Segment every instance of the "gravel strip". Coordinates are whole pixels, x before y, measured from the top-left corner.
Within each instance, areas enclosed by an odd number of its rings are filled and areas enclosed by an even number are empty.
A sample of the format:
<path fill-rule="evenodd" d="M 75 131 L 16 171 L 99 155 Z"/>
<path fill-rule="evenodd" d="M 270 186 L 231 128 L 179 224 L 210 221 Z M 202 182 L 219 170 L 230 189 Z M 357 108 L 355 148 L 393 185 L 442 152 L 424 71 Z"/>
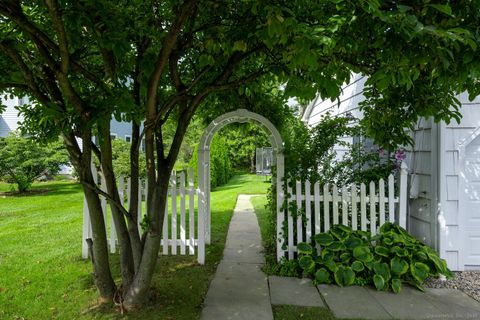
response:
<path fill-rule="evenodd" d="M 435 278 L 431 277 L 427 279 L 424 285 L 429 288 L 442 288 L 457 289 L 465 293 L 476 300 L 480 302 L 480 271 L 465 271 L 461 272 L 453 272 L 454 276 L 453 278 L 445 281 L 440 280 L 439 278 Z"/>

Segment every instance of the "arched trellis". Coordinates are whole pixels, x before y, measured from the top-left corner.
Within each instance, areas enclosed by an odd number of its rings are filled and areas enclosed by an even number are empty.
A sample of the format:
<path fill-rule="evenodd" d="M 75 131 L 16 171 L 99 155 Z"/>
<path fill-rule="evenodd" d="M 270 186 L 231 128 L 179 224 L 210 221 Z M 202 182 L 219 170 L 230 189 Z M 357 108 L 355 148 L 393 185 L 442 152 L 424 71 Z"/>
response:
<path fill-rule="evenodd" d="M 208 245 L 211 241 L 211 221 L 210 198 L 210 148 L 214 135 L 221 129 L 229 124 L 238 122 L 242 123 L 249 122 L 256 124 L 262 128 L 268 133 L 270 142 L 274 150 L 276 171 L 276 181 L 271 183 L 276 183 L 277 197 L 277 258 L 283 257 L 283 240 L 281 236 L 281 232 L 284 220 L 284 215 L 282 210 L 282 206 L 284 197 L 283 190 L 284 165 L 283 142 L 280 134 L 273 124 L 266 118 L 256 113 L 243 109 L 239 109 L 225 114 L 213 120 L 205 130 L 201 138 L 198 148 L 198 176 L 199 198 L 199 209 L 203 215 L 198 215 L 205 217 L 205 241 Z"/>

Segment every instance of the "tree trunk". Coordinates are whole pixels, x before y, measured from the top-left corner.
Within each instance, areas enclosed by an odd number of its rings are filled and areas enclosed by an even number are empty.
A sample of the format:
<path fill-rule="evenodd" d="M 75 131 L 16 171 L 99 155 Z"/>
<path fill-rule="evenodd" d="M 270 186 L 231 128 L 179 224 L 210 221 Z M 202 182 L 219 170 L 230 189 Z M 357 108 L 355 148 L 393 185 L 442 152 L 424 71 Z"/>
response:
<path fill-rule="evenodd" d="M 125 220 L 124 212 L 121 211 L 115 204 L 110 201 L 110 206 L 118 238 L 120 250 L 120 260 L 121 266 L 122 284 L 124 288 L 128 288 L 133 279 L 135 272 L 133 257 L 133 252 L 131 244 L 130 237 Z M 107 189 L 109 195 L 117 204 L 121 203 L 115 177 L 113 170 L 112 157 L 112 151 L 110 133 L 110 122 L 107 120 L 99 124 L 101 156 L 101 166 Z M 127 218 L 130 220 L 133 218 L 129 217 Z"/>
<path fill-rule="evenodd" d="M 167 197 L 170 174 L 170 170 L 166 168 L 159 174 L 158 181 L 154 188 L 153 198 L 151 202 L 154 208 L 153 212 L 160 213 L 155 219 L 159 219 L 156 228 L 150 228 L 145 238 L 145 243 L 143 250 L 142 259 L 133 281 L 129 289 L 125 294 L 124 299 L 124 305 L 127 310 L 135 309 L 139 307 L 146 299 L 156 264 L 160 247 L 161 233 L 155 230 L 162 230 L 163 224 L 163 219 Z"/>
<path fill-rule="evenodd" d="M 163 140 L 161 131 L 156 132 L 156 148 L 151 147 L 151 150 L 156 149 L 157 152 L 157 180 L 152 190 L 153 198 L 149 202 L 147 212 L 152 223 L 145 238 L 145 244 L 143 250 L 142 259 L 134 280 L 124 297 L 124 305 L 127 310 L 136 308 L 143 303 L 147 297 L 147 295 L 155 268 L 159 252 L 161 232 L 163 228 L 165 209 L 168 193 L 168 189 L 171 171 L 177 158 L 183 138 L 187 129 L 193 113 L 185 112 L 179 118 L 176 132 L 167 158 L 164 157 L 163 151 Z"/>
<path fill-rule="evenodd" d="M 139 188 L 139 178 L 140 174 L 139 169 L 139 150 L 141 141 L 140 140 L 140 126 L 133 121 L 132 124 L 132 138 L 130 152 L 130 163 L 131 181 L 130 194 L 129 213 L 131 218 L 128 222 L 128 231 L 130 235 L 135 271 L 136 273 L 140 264 L 142 252 L 142 248 L 140 235 L 140 231 L 138 227 L 138 213 L 140 209 L 138 206 Z"/>
<path fill-rule="evenodd" d="M 116 286 L 110 270 L 107 237 L 104 219 L 100 200 L 98 194 L 92 189 L 95 185 L 91 169 L 91 137 L 90 132 L 86 132 L 82 137 L 83 141 L 83 153 L 80 149 L 73 134 L 68 135 L 63 135 L 64 141 L 73 163 L 79 175 L 89 211 L 92 228 L 93 239 L 92 248 L 93 256 L 91 257 L 94 271 L 95 284 L 100 294 L 101 302 L 105 302 L 112 301 L 116 290 Z"/>
<path fill-rule="evenodd" d="M 101 204 L 98 195 L 89 188 L 84 186 L 83 189 L 89 210 L 91 223 L 92 226 L 93 242 L 92 250 L 93 254 L 92 261 L 94 272 L 94 276 L 95 284 L 100 294 L 101 302 L 111 302 L 116 291 L 116 287 L 110 269 L 109 260 L 108 245 L 106 231 Z M 81 181 L 93 184 L 93 180 L 88 182 L 89 179 L 81 178 Z"/>

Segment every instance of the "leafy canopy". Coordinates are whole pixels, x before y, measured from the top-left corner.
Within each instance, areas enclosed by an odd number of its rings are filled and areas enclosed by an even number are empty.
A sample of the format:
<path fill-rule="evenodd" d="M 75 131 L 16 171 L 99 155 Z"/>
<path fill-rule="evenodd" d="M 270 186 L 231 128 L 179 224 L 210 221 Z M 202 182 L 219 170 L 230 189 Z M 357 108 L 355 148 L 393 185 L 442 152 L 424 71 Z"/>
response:
<path fill-rule="evenodd" d="M 370 76 L 363 108 L 366 116 L 363 121 L 376 141 L 386 146 L 408 141 L 404 129 L 421 116 L 432 115 L 439 119 L 459 118 L 458 105 L 453 94 L 467 90 L 472 97 L 479 94 L 478 78 L 480 66 L 477 47 L 479 42 L 479 1 L 457 1 L 439 5 L 430 1 L 348 1 L 336 0 L 316 2 L 303 0 L 272 2 L 268 1 L 168 1 L 164 2 L 122 1 L 118 3 L 97 0 L 89 1 L 59 2 L 55 5 L 45 5 L 38 1 L 21 4 L 15 1 L 3 1 L 0 7 L 0 68 L 0 88 L 16 94 L 32 96 L 37 105 L 22 107 L 30 133 L 57 135 L 58 131 L 78 128 L 83 117 L 83 125 L 92 125 L 101 117 L 140 121 L 145 118 L 145 104 L 154 91 L 159 95 L 152 101 L 162 118 L 179 102 L 205 98 L 214 92 L 240 87 L 243 94 L 262 90 L 262 84 L 247 85 L 262 76 L 262 82 L 284 83 L 286 94 L 304 99 L 312 99 L 318 91 L 323 98 L 335 98 L 352 71 Z M 63 79 L 65 83 L 55 83 L 54 79 Z M 168 38 L 174 33 L 175 39 Z"/>

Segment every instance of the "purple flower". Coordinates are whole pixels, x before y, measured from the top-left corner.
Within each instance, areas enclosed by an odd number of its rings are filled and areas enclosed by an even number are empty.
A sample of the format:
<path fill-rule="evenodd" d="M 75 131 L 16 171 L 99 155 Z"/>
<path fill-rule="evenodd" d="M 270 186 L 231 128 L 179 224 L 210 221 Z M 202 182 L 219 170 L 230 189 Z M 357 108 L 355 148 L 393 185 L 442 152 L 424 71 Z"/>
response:
<path fill-rule="evenodd" d="M 385 154 L 385 150 L 383 148 L 379 148 L 378 151 L 379 156 L 384 156 Z"/>
<path fill-rule="evenodd" d="M 406 154 L 405 149 L 402 148 L 395 151 L 394 155 L 395 159 L 395 161 L 394 165 L 396 170 L 399 170 L 401 167 L 402 162 L 406 159 Z"/>
<path fill-rule="evenodd" d="M 404 149 L 400 149 L 396 151 L 395 152 L 395 159 L 400 162 L 401 162 L 406 158 L 406 154 Z"/>

